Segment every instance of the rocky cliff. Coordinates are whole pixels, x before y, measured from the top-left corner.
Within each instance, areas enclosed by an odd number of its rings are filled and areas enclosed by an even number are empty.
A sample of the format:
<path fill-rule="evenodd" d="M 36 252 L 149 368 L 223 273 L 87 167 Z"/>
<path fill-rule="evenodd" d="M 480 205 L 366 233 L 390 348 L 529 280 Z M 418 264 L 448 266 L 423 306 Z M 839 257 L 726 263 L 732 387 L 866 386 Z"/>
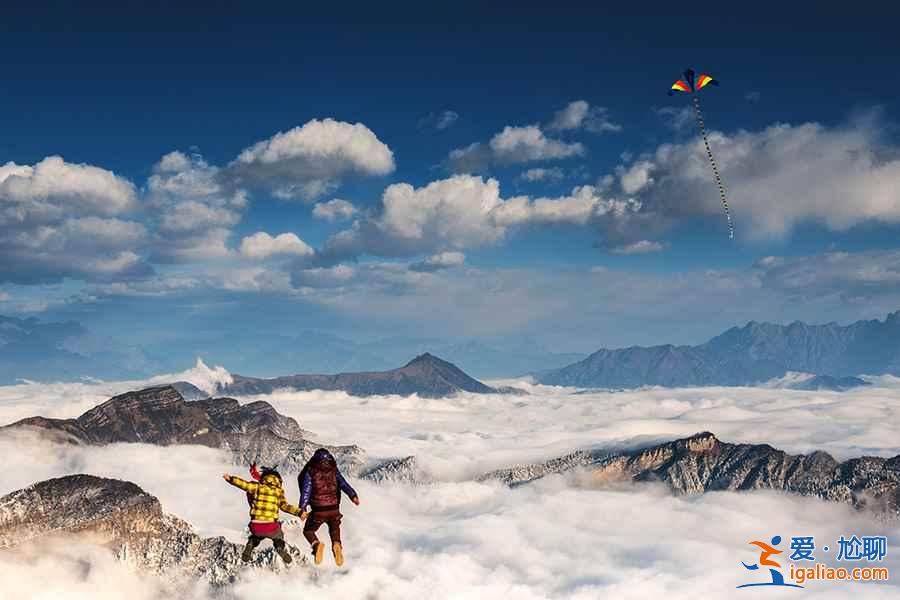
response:
<path fill-rule="evenodd" d="M 196 444 L 226 450 L 231 454 L 236 464 L 246 465 L 252 462 L 278 467 L 287 473 L 297 472 L 321 445 L 313 441 L 294 419 L 280 414 L 269 403 L 258 401 L 242 405 L 233 398 L 217 398 L 188 402 L 171 385 L 130 392 L 114 397 L 74 419 L 27 418 L 2 428 L 0 432 L 26 429 L 35 430 L 57 441 L 100 445 L 114 443 L 146 443 L 159 445 Z M 364 452 L 358 446 L 324 446 L 332 452 L 344 468 L 354 473 L 365 460 Z"/>
<path fill-rule="evenodd" d="M 17 546 L 38 540 L 44 546 L 73 539 L 106 547 L 120 560 L 143 572 L 163 575 L 175 582 L 182 581 L 191 586 L 199 577 L 215 587 L 230 583 L 241 576 L 243 570 L 257 568 L 281 569 L 286 568 L 267 543 L 265 549 L 256 551 L 252 563 L 245 564 L 240 560 L 241 547 L 221 537 L 201 539 L 189 524 L 164 512 L 158 499 L 129 482 L 80 474 L 44 481 L 0 497 L 0 551 L 14 550 Z M 294 560 L 288 568 L 302 568 L 307 558 L 298 548 L 288 546 Z"/>
<path fill-rule="evenodd" d="M 866 509 L 883 515 L 900 516 L 900 455 L 892 458 L 862 457 L 839 462 L 827 453 L 818 451 L 805 455 L 791 455 L 765 444 L 732 444 L 718 440 L 712 433 L 704 432 L 690 437 L 641 449 L 622 452 L 578 452 L 543 463 L 517 466 L 488 473 L 481 479 L 497 479 L 509 485 L 519 485 L 550 474 L 581 469 L 595 485 L 606 485 L 622 482 L 660 481 L 676 494 L 693 494 L 723 490 L 740 491 L 766 489 L 846 503 L 858 509 Z"/>

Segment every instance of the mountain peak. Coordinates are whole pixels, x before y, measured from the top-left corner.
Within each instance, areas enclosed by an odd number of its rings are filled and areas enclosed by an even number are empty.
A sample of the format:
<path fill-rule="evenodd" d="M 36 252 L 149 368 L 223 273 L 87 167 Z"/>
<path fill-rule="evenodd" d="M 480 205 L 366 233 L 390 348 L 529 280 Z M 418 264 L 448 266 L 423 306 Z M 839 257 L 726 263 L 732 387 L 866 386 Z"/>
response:
<path fill-rule="evenodd" d="M 416 364 L 422 364 L 446 362 L 438 358 L 428 352 L 424 352 L 411 360 L 404 366 L 410 366 Z"/>

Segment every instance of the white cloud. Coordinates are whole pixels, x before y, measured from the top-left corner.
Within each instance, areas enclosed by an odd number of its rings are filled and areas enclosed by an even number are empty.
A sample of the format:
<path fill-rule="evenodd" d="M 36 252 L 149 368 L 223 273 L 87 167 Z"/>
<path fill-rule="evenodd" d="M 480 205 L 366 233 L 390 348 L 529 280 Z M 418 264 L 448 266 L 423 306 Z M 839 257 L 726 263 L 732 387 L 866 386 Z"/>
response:
<path fill-rule="evenodd" d="M 435 124 L 435 128 L 439 130 L 443 130 L 448 128 L 454 124 L 459 118 L 459 114 L 451 110 L 446 110 L 441 113 L 437 119 Z"/>
<path fill-rule="evenodd" d="M 765 492 L 713 493 L 698 497 L 672 497 L 654 483 L 601 490 L 576 477 L 554 477 L 515 489 L 465 480 L 493 467 L 542 459 L 579 447 L 671 437 L 708 429 L 725 441 L 767 443 L 795 452 L 821 448 L 839 456 L 898 453 L 898 389 L 866 389 L 859 395 L 742 388 L 715 388 L 576 394 L 566 390 L 534 387 L 529 397 L 465 395 L 439 400 L 392 396 L 364 399 L 333 392 L 282 393 L 254 398 L 269 401 L 329 442 L 360 444 L 376 457 L 415 454 L 438 482 L 429 486 L 377 485 L 350 478 L 363 503 L 344 507 L 343 533 L 347 567 L 295 568 L 276 574 L 248 569 L 228 590 L 236 599 L 341 598 L 508 598 L 516 600 L 673 597 L 679 600 L 734 597 L 734 587 L 756 579 L 739 564 L 759 557 L 747 543 L 762 536 L 814 536 L 818 547 L 843 535 L 886 535 L 889 545 L 884 565 L 896 572 L 900 565 L 897 523 L 874 521 L 841 505 Z M 161 499 L 164 509 L 193 523 L 202 536 L 222 535 L 236 544 L 245 540 L 246 502 L 241 494 L 221 481 L 220 472 L 235 470 L 218 451 L 201 447 L 157 447 L 133 444 L 102 448 L 49 446 L 26 438 L 0 442 L 6 462 L 1 494 L 45 478 L 80 472 L 132 480 Z M 69 544 L 68 550 L 41 548 L 40 553 L 5 553 L 0 560 L 0 583 L 8 593 L 31 594 L 36 580 L 50 596 L 111 600 L 125 593 L 140 600 L 158 600 L 171 596 L 172 584 L 141 577 L 94 550 Z M 0 387 L 0 411 L 17 402 L 38 403 L 60 416 L 76 416 L 86 406 L 105 397 L 97 385 Z M 808 592 L 826 600 L 885 600 L 896 597 L 899 585 L 893 580 L 883 585 L 808 584 Z M 300 527 L 286 527 L 287 542 L 305 548 Z M 298 497 L 296 478 L 285 478 L 288 499 Z M 184 481 L 191 481 L 193 493 L 185 494 Z"/>
<path fill-rule="evenodd" d="M 621 188 L 627 194 L 631 195 L 641 191 L 652 184 L 653 180 L 650 174 L 654 167 L 654 164 L 648 161 L 640 161 L 635 163 L 628 168 L 620 167 L 617 171 Z"/>
<path fill-rule="evenodd" d="M 569 103 L 566 107 L 555 113 L 553 118 L 547 126 L 548 130 L 555 131 L 584 129 L 593 133 L 618 132 L 622 130 L 622 126 L 611 121 L 608 115 L 608 111 L 605 107 L 593 106 L 583 100 L 578 100 Z"/>
<path fill-rule="evenodd" d="M 32 166 L 8 163 L 0 167 L 0 281 L 10 281 L 22 283 L 51 282 L 67 277 L 92 280 L 142 277 L 153 271 L 136 253 L 145 242 L 147 235 L 144 225 L 119 218 L 139 207 L 134 186 L 128 181 L 107 170 L 90 165 L 67 163 L 59 156 L 51 156 Z"/>
<path fill-rule="evenodd" d="M 563 170 L 558 167 L 553 167 L 551 168 L 533 168 L 525 171 L 519 175 L 519 179 L 531 182 L 547 180 L 562 179 L 565 175 Z"/>
<path fill-rule="evenodd" d="M 357 275 L 358 269 L 354 267 L 346 265 L 336 265 L 329 267 L 316 267 L 298 270 L 293 273 L 292 282 L 295 287 L 302 288 L 335 288 L 344 286 L 352 282 L 353 278 Z"/>
<path fill-rule="evenodd" d="M 695 116 L 693 110 L 688 106 L 675 107 L 670 106 L 654 109 L 655 114 L 660 118 L 672 129 L 679 132 L 691 127 L 695 127 Z"/>
<path fill-rule="evenodd" d="M 232 234 L 230 229 L 216 227 L 211 229 L 201 230 L 195 230 L 188 235 L 174 236 L 166 238 L 162 237 L 156 243 L 151 259 L 158 263 L 181 263 L 200 262 L 230 257 L 234 254 L 228 246 L 228 242 Z"/>
<path fill-rule="evenodd" d="M 50 156 L 32 166 L 9 162 L 0 167 L 0 219 L 0 223 L 51 222 L 66 216 L 95 215 L 112 216 L 129 212 L 138 208 L 134 186 L 128 181 L 107 170 L 90 165 L 68 163 L 58 156 Z"/>
<path fill-rule="evenodd" d="M 423 260 L 410 266 L 410 270 L 421 272 L 433 272 L 444 269 L 461 266 L 465 261 L 465 254 L 458 252 L 441 252 L 427 257 Z"/>
<path fill-rule="evenodd" d="M 229 179 L 238 187 L 262 188 L 283 199 L 312 200 L 335 189 L 342 176 L 354 174 L 375 176 L 393 173 L 395 166 L 392 151 L 369 129 L 361 123 L 352 124 L 331 119 L 314 119 L 299 127 L 279 133 L 244 150 L 227 168 Z"/>
<path fill-rule="evenodd" d="M 490 140 L 489 145 L 495 156 L 502 162 L 515 163 L 540 160 L 567 158 L 584 154 L 584 147 L 579 143 L 568 143 L 548 138 L 543 133 L 536 124 L 531 126 L 519 127 L 507 126 Z"/>
<path fill-rule="evenodd" d="M 646 240 L 642 240 L 623 246 L 615 247 L 610 250 L 613 254 L 629 255 L 640 254 L 644 254 L 656 252 L 663 250 L 665 246 L 658 242 Z"/>
<path fill-rule="evenodd" d="M 258 232 L 243 239 L 240 246 L 240 253 L 247 258 L 258 259 L 264 259 L 274 256 L 281 255 L 308 256 L 314 253 L 312 248 L 293 233 L 284 233 L 274 237 L 265 232 Z"/>
<path fill-rule="evenodd" d="M 760 259 L 755 266 L 766 271 L 762 281 L 765 286 L 793 295 L 798 294 L 805 297 L 837 296 L 848 299 L 870 299 L 882 295 L 895 296 L 900 290 L 900 250 L 887 250 L 852 253 L 836 251 L 805 257 L 784 258 L 771 256 Z"/>
<path fill-rule="evenodd" d="M 354 205 L 346 200 L 336 198 L 327 202 L 321 203 L 317 203 L 314 207 L 312 213 L 314 217 L 332 222 L 350 219 L 358 212 Z"/>
<path fill-rule="evenodd" d="M 433 129 L 438 131 L 442 131 L 449 128 L 458 120 L 459 116 L 455 111 L 449 110 L 445 110 L 438 113 L 431 113 L 420 119 L 418 125 L 420 129 Z"/>
<path fill-rule="evenodd" d="M 164 155 L 154 167 L 152 175 L 148 178 L 146 195 L 147 207 L 155 226 L 151 260 L 161 263 L 175 263 L 225 258 L 231 254 L 227 245 L 231 235 L 231 227 L 239 223 L 247 203 L 247 194 L 242 190 L 233 188 L 223 180 L 221 170 L 196 154 L 189 156 L 177 151 Z"/>
<path fill-rule="evenodd" d="M 474 143 L 466 147 L 451 151 L 446 164 L 453 170 L 458 172 L 477 171 L 482 170 L 493 164 L 507 165 L 537 161 L 557 160 L 583 155 L 586 150 L 581 143 L 570 143 L 547 137 L 537 124 L 519 127 L 507 126 L 500 132 L 494 135 L 487 144 Z"/>
<path fill-rule="evenodd" d="M 405 183 L 391 185 L 384 191 L 381 214 L 373 218 L 356 222 L 352 228 L 331 236 L 326 245 L 326 253 L 341 258 L 369 254 L 381 256 L 408 256 L 445 250 L 461 250 L 498 243 L 504 239 L 509 228 L 536 225 L 574 224 L 582 225 L 597 216 L 620 216 L 638 209 L 639 205 L 629 200 L 610 200 L 600 197 L 593 186 L 575 187 L 568 197 L 530 199 L 524 196 L 502 199 L 498 181 L 467 175 L 458 175 L 417 188 Z"/>
<path fill-rule="evenodd" d="M 842 231 L 865 222 L 900 223 L 900 165 L 897 148 L 884 140 L 877 116 L 867 115 L 846 125 L 832 128 L 812 122 L 796 126 L 779 123 L 757 132 L 741 131 L 731 135 L 711 131 L 710 142 L 721 168 L 738 234 L 750 238 L 783 237 L 801 223 L 814 223 L 834 231 Z M 631 190 L 641 202 L 647 218 L 661 223 L 703 216 L 721 216 L 722 208 L 710 171 L 702 141 L 695 139 L 685 144 L 665 144 L 643 159 L 643 171 L 653 172 L 653 179 L 643 179 L 633 183 L 623 180 L 623 191 Z"/>

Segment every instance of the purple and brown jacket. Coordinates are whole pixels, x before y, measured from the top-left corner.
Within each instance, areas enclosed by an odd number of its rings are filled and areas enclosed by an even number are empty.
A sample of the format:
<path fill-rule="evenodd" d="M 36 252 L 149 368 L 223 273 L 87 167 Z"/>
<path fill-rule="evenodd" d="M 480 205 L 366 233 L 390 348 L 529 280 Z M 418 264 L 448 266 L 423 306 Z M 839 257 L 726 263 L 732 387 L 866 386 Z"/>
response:
<path fill-rule="evenodd" d="M 308 505 L 314 511 L 338 510 L 339 508 L 342 490 L 351 500 L 358 495 L 339 471 L 336 461 L 329 451 L 320 448 L 307 463 L 298 477 L 298 482 L 301 494 L 299 505 L 304 511 Z"/>

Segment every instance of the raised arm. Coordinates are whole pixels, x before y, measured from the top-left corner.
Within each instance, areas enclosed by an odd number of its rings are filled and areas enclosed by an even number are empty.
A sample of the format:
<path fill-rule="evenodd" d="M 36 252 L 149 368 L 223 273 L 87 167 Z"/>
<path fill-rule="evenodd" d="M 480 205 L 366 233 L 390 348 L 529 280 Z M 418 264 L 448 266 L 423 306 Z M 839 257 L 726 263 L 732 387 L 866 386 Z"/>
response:
<path fill-rule="evenodd" d="M 246 492 L 255 493 L 258 486 L 258 484 L 254 482 L 248 482 L 238 477 L 227 474 L 224 474 L 223 477 L 228 483 Z"/>

